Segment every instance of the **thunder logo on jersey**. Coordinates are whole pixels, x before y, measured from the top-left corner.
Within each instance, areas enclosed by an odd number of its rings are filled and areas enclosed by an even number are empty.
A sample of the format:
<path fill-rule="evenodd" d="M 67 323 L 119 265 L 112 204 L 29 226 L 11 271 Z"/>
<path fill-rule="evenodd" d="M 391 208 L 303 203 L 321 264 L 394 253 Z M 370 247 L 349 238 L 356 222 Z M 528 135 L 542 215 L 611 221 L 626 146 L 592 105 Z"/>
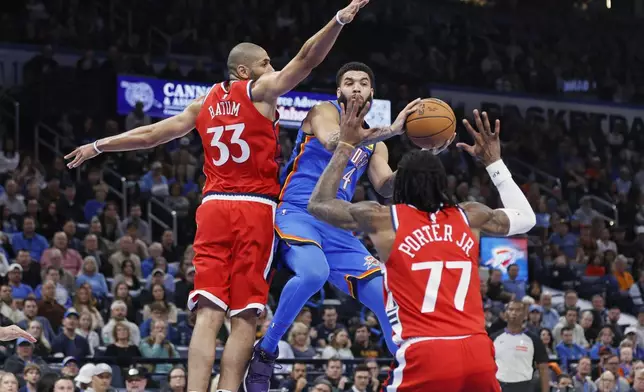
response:
<path fill-rule="evenodd" d="M 281 176 L 280 181 L 282 185 L 282 190 L 280 194 L 280 200 L 306 209 L 310 197 L 319 179 L 334 153 L 327 150 L 324 146 L 315 136 L 307 134 L 300 128 L 293 153 Z M 343 200 L 351 201 L 353 197 L 357 183 L 368 167 L 369 160 L 374 150 L 374 144 L 356 149 L 344 172 L 337 197 Z"/>

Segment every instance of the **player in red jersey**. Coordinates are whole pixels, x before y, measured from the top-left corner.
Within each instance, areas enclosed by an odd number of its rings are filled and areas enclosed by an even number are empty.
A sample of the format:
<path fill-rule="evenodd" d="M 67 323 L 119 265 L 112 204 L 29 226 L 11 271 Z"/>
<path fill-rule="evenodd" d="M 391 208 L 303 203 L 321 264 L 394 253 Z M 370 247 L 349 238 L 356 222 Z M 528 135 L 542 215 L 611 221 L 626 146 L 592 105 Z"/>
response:
<path fill-rule="evenodd" d="M 356 146 L 370 133 L 361 126 L 367 107 L 359 113 L 361 104 L 354 99 L 341 119 L 341 140 L 311 197 L 308 208 L 313 215 L 335 226 L 362 231 L 369 235 L 384 262 L 382 266 L 386 296 L 386 304 L 395 342 L 400 345 L 396 355 L 397 364 L 385 388 L 387 392 L 447 391 L 452 392 L 484 392 L 501 391 L 495 376 L 497 370 L 493 345 L 485 332 L 478 268 L 479 256 L 477 238 L 471 230 L 476 229 L 499 235 L 526 233 L 535 223 L 536 218 L 527 200 L 514 181 L 500 157 L 499 121 L 492 132 L 485 112 L 482 118 L 474 111 L 478 132 L 473 130 L 466 120 L 465 125 L 476 141 L 474 146 L 458 145 L 485 164 L 506 208 L 493 210 L 480 203 L 453 204 L 443 191 L 447 186 L 446 173 L 439 159 L 430 152 L 420 150 L 408 153 L 400 162 L 394 183 L 394 205 L 387 207 L 374 202 L 349 203 L 335 198 L 343 172 Z"/>
<path fill-rule="evenodd" d="M 147 149 L 186 135 L 196 126 L 204 145 L 206 184 L 203 190 L 203 201 L 196 214 L 197 232 L 194 244 L 195 288 L 189 298 L 189 307 L 198 311 L 189 351 L 188 391 L 203 391 L 207 389 L 214 360 L 217 335 L 227 313 L 231 316 L 232 330 L 223 354 L 219 390 L 232 392 L 238 389 L 255 340 L 256 320 L 267 300 L 274 241 L 274 215 L 279 188 L 277 159 L 280 154 L 277 105 L 277 98 L 296 87 L 327 55 L 345 24 L 351 22 L 357 13 L 370 0 L 353 0 L 347 7 L 339 11 L 329 23 L 306 42 L 296 57 L 280 71 L 275 72 L 265 50 L 255 44 L 241 43 L 231 50 L 227 64 L 231 80 L 215 84 L 204 97 L 194 101 L 179 115 L 77 148 L 65 158 L 73 160 L 68 165 L 71 169 L 103 152 Z"/>

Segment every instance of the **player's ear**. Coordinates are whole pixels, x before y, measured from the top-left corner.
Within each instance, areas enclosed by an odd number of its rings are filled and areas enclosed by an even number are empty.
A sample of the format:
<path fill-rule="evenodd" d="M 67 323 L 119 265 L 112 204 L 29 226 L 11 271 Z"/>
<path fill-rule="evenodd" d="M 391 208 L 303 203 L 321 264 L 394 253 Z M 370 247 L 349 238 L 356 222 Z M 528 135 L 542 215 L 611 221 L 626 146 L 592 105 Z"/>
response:
<path fill-rule="evenodd" d="M 342 93 L 341 94 L 341 89 L 338 87 L 336 90 L 336 96 L 338 100 L 341 97 Z"/>
<path fill-rule="evenodd" d="M 250 77 L 250 71 L 247 66 L 241 64 L 237 66 L 237 73 L 240 78 L 245 79 L 249 79 Z"/>
<path fill-rule="evenodd" d="M 374 88 L 371 88 L 370 98 L 373 100 L 374 99 L 374 95 L 375 93 Z"/>

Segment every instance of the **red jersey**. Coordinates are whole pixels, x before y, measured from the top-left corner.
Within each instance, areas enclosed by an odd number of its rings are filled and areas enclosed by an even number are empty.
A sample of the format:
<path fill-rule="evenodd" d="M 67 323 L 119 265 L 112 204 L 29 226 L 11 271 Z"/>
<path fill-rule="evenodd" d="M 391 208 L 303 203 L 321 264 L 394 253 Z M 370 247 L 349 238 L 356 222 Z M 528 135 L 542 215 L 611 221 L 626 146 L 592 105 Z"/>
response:
<path fill-rule="evenodd" d="M 206 178 L 203 193 L 249 194 L 277 198 L 280 190 L 279 178 L 279 161 L 281 154 L 279 139 L 278 113 L 274 122 L 262 115 L 253 104 L 251 97 L 251 89 L 252 81 L 232 81 L 215 84 L 204 98 L 201 110 L 196 120 L 196 127 L 201 137 L 205 154 L 204 171 Z"/>
<path fill-rule="evenodd" d="M 418 337 L 456 337 L 486 333 L 478 269 L 479 245 L 469 226 L 464 211 L 457 207 L 447 207 L 436 213 L 427 213 L 408 205 L 393 205 L 391 211 L 396 235 L 390 256 L 383 269 L 387 311 L 393 330 L 393 341 L 399 344 L 408 339 Z"/>

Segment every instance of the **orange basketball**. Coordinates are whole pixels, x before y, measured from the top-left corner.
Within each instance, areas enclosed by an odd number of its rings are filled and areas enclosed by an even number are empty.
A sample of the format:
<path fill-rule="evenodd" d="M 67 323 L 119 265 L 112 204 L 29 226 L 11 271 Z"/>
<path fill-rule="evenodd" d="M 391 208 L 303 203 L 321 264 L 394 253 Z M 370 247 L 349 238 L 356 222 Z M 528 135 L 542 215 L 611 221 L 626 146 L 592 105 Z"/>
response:
<path fill-rule="evenodd" d="M 433 98 L 428 98 L 422 100 L 417 110 L 409 116 L 406 121 L 406 134 L 418 147 L 431 149 L 443 146 L 449 140 L 453 137 L 456 129 L 456 122 L 455 115 L 452 109 L 448 104 L 441 100 Z"/>

